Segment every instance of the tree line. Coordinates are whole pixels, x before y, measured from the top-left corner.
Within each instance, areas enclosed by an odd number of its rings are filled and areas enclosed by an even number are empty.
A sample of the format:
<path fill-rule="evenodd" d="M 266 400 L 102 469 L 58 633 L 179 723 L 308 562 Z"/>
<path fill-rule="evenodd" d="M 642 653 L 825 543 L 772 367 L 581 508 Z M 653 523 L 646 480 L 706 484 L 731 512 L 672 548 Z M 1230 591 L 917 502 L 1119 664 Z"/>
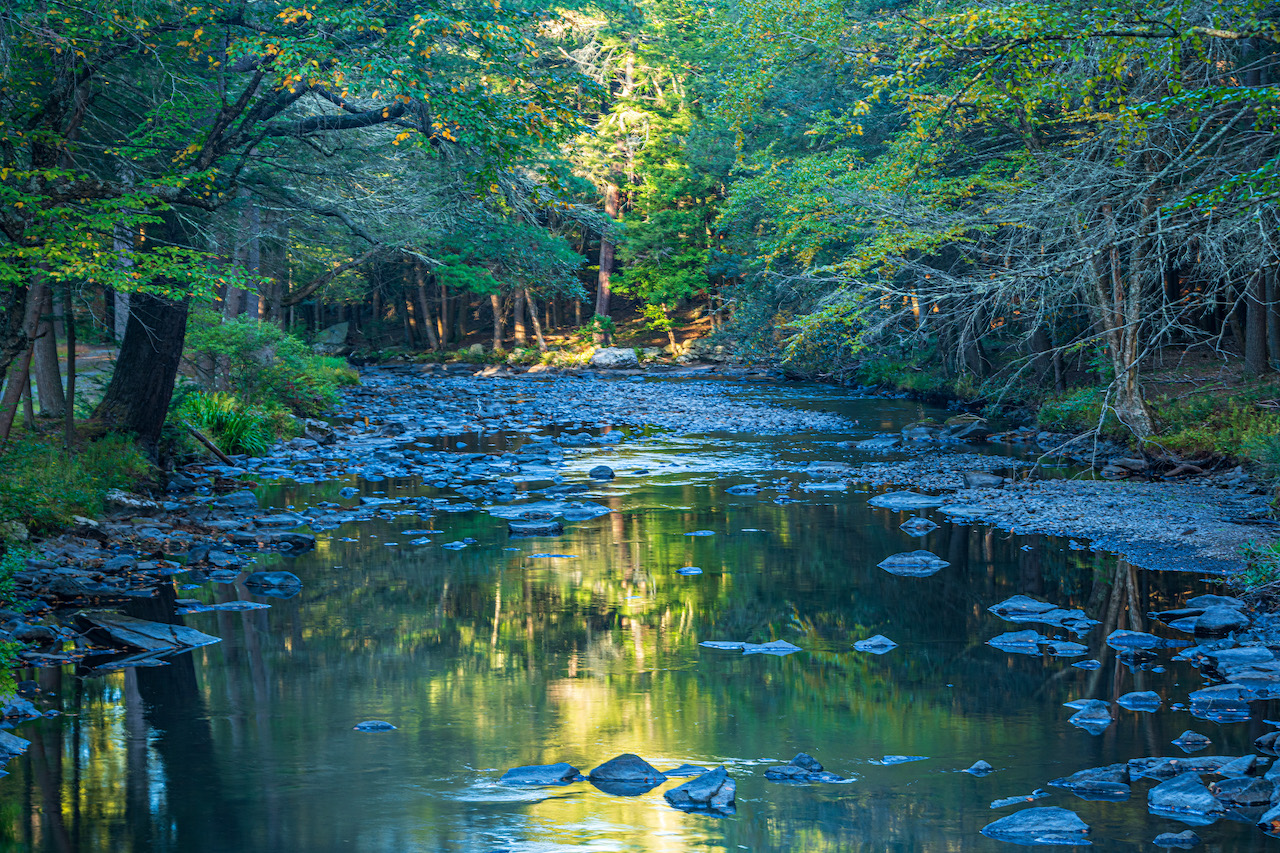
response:
<path fill-rule="evenodd" d="M 620 294 L 674 344 L 679 312 L 696 302 L 743 355 L 778 358 L 802 373 L 867 378 L 894 359 L 994 396 L 1020 386 L 1064 390 L 1084 376 L 1106 388 L 1105 406 L 1140 437 L 1154 430 L 1141 379 L 1154 354 L 1170 347 L 1206 347 L 1262 376 L 1280 366 L 1280 265 L 1276 234 L 1276 7 L 1264 2 L 1015 2 L 1007 4 L 740 0 L 713 7 L 682 0 L 614 4 L 503 0 L 421 4 L 403 0 L 179 3 L 16 0 L 0 11 L 0 369 L 0 440 L 7 439 L 34 373 L 41 410 L 65 415 L 68 442 L 75 424 L 77 318 L 120 340 L 114 373 L 91 418 L 155 448 L 170 404 L 191 311 L 253 317 L 304 334 L 349 321 L 412 349 L 447 350 L 481 327 L 493 350 L 546 345 L 546 332 L 574 327 L 607 341 Z M 57 342 L 70 353 L 61 377 Z"/>

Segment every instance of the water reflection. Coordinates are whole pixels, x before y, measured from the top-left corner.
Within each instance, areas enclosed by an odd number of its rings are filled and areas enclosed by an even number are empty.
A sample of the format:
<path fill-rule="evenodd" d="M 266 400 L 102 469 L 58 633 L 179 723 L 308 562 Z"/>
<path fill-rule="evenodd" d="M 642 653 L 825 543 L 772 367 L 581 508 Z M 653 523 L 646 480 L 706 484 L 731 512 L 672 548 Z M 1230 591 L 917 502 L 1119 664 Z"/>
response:
<path fill-rule="evenodd" d="M 58 669 L 38 674 L 64 715 L 21 727 L 33 748 L 0 783 L 0 851 L 210 851 L 567 850 L 986 851 L 1004 847 L 978 834 L 979 827 L 1010 810 L 990 810 L 993 799 L 1028 793 L 1080 768 L 1175 751 L 1168 742 L 1188 726 L 1211 736 L 1215 753 L 1245 752 L 1263 724 L 1207 724 L 1168 707 L 1201 684 L 1197 672 L 1160 654 L 1164 672 L 1126 666 L 1100 639 L 1114 629 L 1151 630 L 1145 614 L 1179 605 L 1189 579 L 1152 573 L 1054 541 L 947 523 L 917 539 L 898 529 L 909 514 L 868 509 L 866 493 L 814 493 L 780 506 L 771 494 L 728 496 L 725 487 L 764 475 L 717 475 L 691 463 L 676 473 L 619 479 L 591 496 L 617 510 L 554 539 L 507 540 L 505 522 L 481 513 L 391 516 L 327 532 L 316 551 L 286 563 L 306 584 L 297 599 L 265 599 L 271 610 L 198 613 L 180 619 L 224 640 L 161 666 L 81 679 Z M 638 797 L 612 797 L 584 783 L 561 789 L 514 791 L 493 784 L 507 766 L 568 761 L 585 770 L 621 752 L 637 752 L 658 767 L 727 764 L 739 783 L 737 816 L 725 820 L 673 811 L 659 789 Z M 985 609 L 1017 592 L 1081 609 L 1102 622 L 1083 639 L 1103 666 L 1087 672 L 1062 659 L 1008 655 L 984 644 L 1010 627 Z M 1088 803 L 1058 790 L 1038 803 L 1078 810 L 1101 850 L 1139 850 L 1173 822 L 1147 815 L 1141 786 L 1128 804 Z M 1068 699 L 1113 699 L 1134 690 L 1156 690 L 1167 702 L 1158 714 L 1117 711 L 1114 723 L 1096 737 L 1066 724 Z M 807 751 L 852 784 L 792 787 L 764 781 L 764 767 Z M 875 567 L 885 555 L 926 547 L 952 564 L 929 578 L 895 577 Z M 1251 827 L 1225 821 L 1197 832 L 1225 850 L 1262 850 L 1267 839 Z M 700 640 L 779 641 L 806 649 L 782 658 L 699 648 Z M 278 489 L 277 506 L 333 499 L 341 484 Z M 659 436 L 653 445 L 617 450 L 620 471 L 672 453 Z M 242 586 L 218 585 L 184 594 L 212 602 L 250 598 Z M 884 656 L 853 652 L 852 643 L 880 632 L 900 645 Z M 745 448 L 755 458 L 801 454 L 794 438 Z M 418 484 L 391 481 L 362 486 L 367 494 L 416 492 Z M 374 735 L 351 730 L 363 719 L 389 720 L 398 730 Z M 957 772 L 981 757 L 1000 770 L 982 779 Z M 871 763 L 890 754 L 928 756 L 928 760 L 889 767 Z M 421 528 L 444 530 L 422 546 L 401 531 Z M 466 537 L 478 542 L 456 553 L 438 545 Z M 700 566 L 701 576 L 677 575 L 682 566 Z M 681 439 L 679 456 L 699 451 Z"/>

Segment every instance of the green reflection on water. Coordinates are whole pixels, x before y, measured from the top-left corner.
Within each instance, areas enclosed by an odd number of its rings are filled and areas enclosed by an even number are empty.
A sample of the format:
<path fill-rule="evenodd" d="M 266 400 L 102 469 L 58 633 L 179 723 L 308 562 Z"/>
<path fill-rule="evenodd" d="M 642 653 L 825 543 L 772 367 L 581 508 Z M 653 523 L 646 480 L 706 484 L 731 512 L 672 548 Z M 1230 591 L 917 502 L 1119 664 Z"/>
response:
<path fill-rule="evenodd" d="M 1256 724 L 1215 726 L 1169 710 L 1153 715 L 1126 713 L 1099 738 L 1066 725 L 1066 700 L 1151 689 L 1177 700 L 1200 684 L 1195 672 L 1173 663 L 1167 673 L 1130 672 L 1112 660 L 1099 638 L 1117 627 L 1149 628 L 1144 614 L 1180 603 L 1189 578 L 1145 573 L 1059 542 L 946 523 L 921 541 L 897 529 L 905 515 L 867 509 L 865 493 L 808 495 L 793 505 L 723 493 L 742 476 L 658 473 L 605 486 L 600 498 L 617 511 L 553 539 L 507 540 L 505 522 L 481 513 L 383 518 L 325 533 L 316 551 L 294 559 L 263 557 L 302 576 L 303 594 L 258 612 L 197 614 L 184 621 L 224 639 L 165 666 L 82 680 L 54 669 L 40 672 L 65 714 L 21 728 L 34 747 L 0 783 L 0 850 L 99 851 L 685 850 L 864 851 L 883 850 L 980 851 L 1005 847 L 978 834 L 996 798 L 1026 793 L 1081 767 L 1173 752 L 1167 741 L 1189 726 L 1212 736 L 1216 751 L 1246 750 Z M 728 763 L 739 784 L 737 816 L 724 820 L 672 811 L 657 790 L 636 798 L 611 797 L 582 782 L 563 789 L 512 791 L 492 784 L 511 765 L 569 761 L 585 771 L 620 752 L 637 752 L 658 766 Z M 1005 654 L 983 643 L 1009 627 L 985 608 L 1016 592 L 1036 595 L 1106 620 L 1087 640 L 1105 666 L 1089 673 L 1062 661 Z M 1157 832 L 1179 828 L 1146 815 L 1144 787 L 1126 804 L 1089 804 L 1062 793 L 1036 803 L 1073 807 L 1090 823 L 1099 850 L 1144 850 Z M 854 781 L 844 785 L 788 787 L 764 781 L 763 767 L 804 750 Z M 926 546 L 953 564 L 929 579 L 897 578 L 875 567 L 887 554 Z M 699 648 L 700 640 L 792 641 L 806 650 L 783 659 Z M 1262 849 L 1266 839 L 1249 827 L 1224 822 L 1199 834 L 1232 850 Z M 331 496 L 341 484 L 276 489 L 271 503 L 284 506 Z M 852 642 L 880 632 L 901 644 L 884 657 L 855 653 Z M 247 597 L 242 587 L 223 585 L 191 593 L 211 602 Z M 984 780 L 956 772 L 980 757 L 1002 769 Z M 397 732 L 365 735 L 350 728 L 365 718 L 391 721 Z M 887 767 L 869 763 L 887 754 L 924 755 L 927 761 Z M 403 529 L 442 529 L 430 545 L 412 546 Z M 457 553 L 438 546 L 467 535 L 479 542 Z M 380 483 L 365 490 L 413 489 L 412 483 Z M 705 570 L 692 578 L 674 573 L 688 564 Z M 697 528 L 717 531 L 714 537 L 685 537 Z M 532 559 L 548 551 L 574 558 Z"/>

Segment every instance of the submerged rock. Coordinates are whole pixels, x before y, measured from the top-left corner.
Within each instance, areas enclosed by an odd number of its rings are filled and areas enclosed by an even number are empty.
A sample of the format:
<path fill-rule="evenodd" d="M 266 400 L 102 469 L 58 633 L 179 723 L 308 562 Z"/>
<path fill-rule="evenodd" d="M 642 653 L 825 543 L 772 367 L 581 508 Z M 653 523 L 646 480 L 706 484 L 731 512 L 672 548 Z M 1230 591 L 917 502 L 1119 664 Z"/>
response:
<path fill-rule="evenodd" d="M 1040 655 L 1039 644 L 1049 641 L 1047 637 L 1033 630 L 1006 632 L 988 640 L 986 644 L 1006 652 L 1031 655 Z"/>
<path fill-rule="evenodd" d="M 1082 610 L 1076 609 L 1069 610 L 1022 595 L 1015 595 L 987 609 L 1004 620 L 1019 623 L 1029 622 L 1053 625 L 1067 629 L 1078 635 L 1082 635 L 1099 622 L 1089 619 Z"/>
<path fill-rule="evenodd" d="M 354 730 L 362 732 L 384 732 L 396 730 L 398 728 L 388 722 L 377 720 L 370 720 L 359 723 L 353 727 Z"/>
<path fill-rule="evenodd" d="M 907 577 L 925 577 L 930 576 L 949 566 L 949 562 L 926 550 L 918 550 L 893 555 L 880 562 L 877 566 L 892 574 Z"/>
<path fill-rule="evenodd" d="M 1118 650 L 1148 650 L 1162 647 L 1166 644 L 1162 639 L 1148 633 L 1124 630 L 1118 630 L 1112 632 L 1106 639 L 1107 645 Z"/>
<path fill-rule="evenodd" d="M 773 766 L 766 769 L 765 778 L 772 781 L 798 783 L 827 782 L 836 782 L 843 781 L 841 777 L 824 769 L 822 765 L 810 755 L 802 752 L 798 754 L 786 765 Z"/>
<path fill-rule="evenodd" d="M 692 777 L 697 777 L 709 772 L 708 768 L 685 763 L 678 767 L 668 771 L 662 771 L 667 778 Z"/>
<path fill-rule="evenodd" d="M 564 534 L 563 524 L 557 520 L 543 520 L 539 521 L 508 521 L 508 535 L 513 538 L 557 536 Z"/>
<path fill-rule="evenodd" d="M 1090 843 L 1084 838 L 1090 829 L 1076 813 L 1060 807 L 1038 807 L 1021 810 L 984 826 L 981 831 L 983 835 L 994 839 L 1024 844 L 1043 845 L 1061 844 L 1065 845 Z"/>
<path fill-rule="evenodd" d="M 1130 794 L 1130 776 L 1127 764 L 1114 764 L 1079 771 L 1067 777 L 1054 780 L 1048 783 L 1052 786 L 1063 788 L 1084 799 L 1092 800 L 1119 801 L 1127 800 Z"/>
<path fill-rule="evenodd" d="M 715 814 L 732 814 L 736 808 L 736 783 L 728 776 L 726 768 L 720 766 L 664 793 L 664 797 L 671 806 L 684 811 L 703 811 Z"/>
<path fill-rule="evenodd" d="M 1162 833 L 1153 840 L 1153 844 L 1160 847 L 1171 848 L 1189 849 L 1199 844 L 1201 839 L 1193 830 L 1187 830 L 1179 833 Z"/>
<path fill-rule="evenodd" d="M 1202 734 L 1187 730 L 1171 742 L 1187 752 L 1192 752 L 1201 750 L 1208 747 L 1212 742 L 1208 737 Z"/>
<path fill-rule="evenodd" d="M 1068 723 L 1082 729 L 1096 736 L 1109 727 L 1112 721 L 1110 703 L 1102 700 L 1090 699 L 1068 704 L 1078 708 L 1077 712 L 1068 719 Z"/>
<path fill-rule="evenodd" d="M 783 656 L 804 650 L 800 647 L 783 640 L 776 640 L 761 644 L 743 643 L 743 655 L 760 654 Z"/>
<path fill-rule="evenodd" d="M 919 761 L 928 760 L 928 756 L 896 755 L 887 755 L 879 759 L 873 759 L 871 763 L 888 766 Z"/>
<path fill-rule="evenodd" d="M 989 808 L 993 810 L 1019 804 L 1030 802 L 1050 796 L 1050 793 L 1042 789 L 1038 789 L 1027 795 L 1017 795 L 998 799 L 991 802 Z"/>
<path fill-rule="evenodd" d="M 1159 757 L 1130 759 L 1128 762 L 1131 778 L 1145 777 L 1159 780 L 1167 780 L 1186 773 L 1214 773 L 1234 759 L 1230 757 L 1216 756 L 1185 756 L 1183 757 Z"/>
<path fill-rule="evenodd" d="M 855 650 L 879 655 L 884 654 L 897 647 L 897 643 L 882 635 L 878 634 L 869 638 L 855 642 L 853 646 Z"/>
<path fill-rule="evenodd" d="M 1159 695 L 1151 691 L 1128 692 L 1117 699 L 1117 704 L 1121 707 L 1134 711 L 1153 712 L 1159 708 L 1162 702 Z"/>
<path fill-rule="evenodd" d="M 505 772 L 499 780 L 499 784 L 540 786 L 565 785 L 578 780 L 581 776 L 578 769 L 567 763 L 562 762 L 557 764 L 523 766 L 512 768 Z"/>
<path fill-rule="evenodd" d="M 934 530 L 938 527 L 937 523 L 929 519 L 921 517 L 913 517 L 900 525 L 900 529 L 912 536 L 920 537 L 926 535 Z"/>
<path fill-rule="evenodd" d="M 262 595 L 286 598 L 297 594 L 302 589 L 302 582 L 295 574 L 285 571 L 274 571 L 270 572 L 253 572 L 245 578 L 244 583 L 246 587 Z"/>

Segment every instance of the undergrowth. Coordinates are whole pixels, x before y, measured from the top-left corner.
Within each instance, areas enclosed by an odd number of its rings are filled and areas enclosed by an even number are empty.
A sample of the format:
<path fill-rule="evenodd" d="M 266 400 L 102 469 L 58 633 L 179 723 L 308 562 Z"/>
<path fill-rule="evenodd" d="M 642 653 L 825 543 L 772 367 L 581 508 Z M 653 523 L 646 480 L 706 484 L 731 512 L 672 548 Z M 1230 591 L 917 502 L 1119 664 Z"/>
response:
<path fill-rule="evenodd" d="M 109 435 L 90 443 L 77 454 L 66 453 L 59 438 L 32 436 L 12 442 L 0 455 L 0 522 L 16 522 L 37 533 L 56 529 L 70 524 L 76 515 L 94 517 L 102 512 L 106 493 L 113 488 L 132 489 L 152 476 L 154 470 L 146 457 L 127 437 Z"/>
<path fill-rule="evenodd" d="M 264 409 L 246 405 L 233 395 L 224 393 L 195 391 L 184 395 L 176 408 L 176 414 L 179 419 L 204 433 L 225 453 L 263 456 L 269 451 L 280 430 L 271 413 Z"/>

